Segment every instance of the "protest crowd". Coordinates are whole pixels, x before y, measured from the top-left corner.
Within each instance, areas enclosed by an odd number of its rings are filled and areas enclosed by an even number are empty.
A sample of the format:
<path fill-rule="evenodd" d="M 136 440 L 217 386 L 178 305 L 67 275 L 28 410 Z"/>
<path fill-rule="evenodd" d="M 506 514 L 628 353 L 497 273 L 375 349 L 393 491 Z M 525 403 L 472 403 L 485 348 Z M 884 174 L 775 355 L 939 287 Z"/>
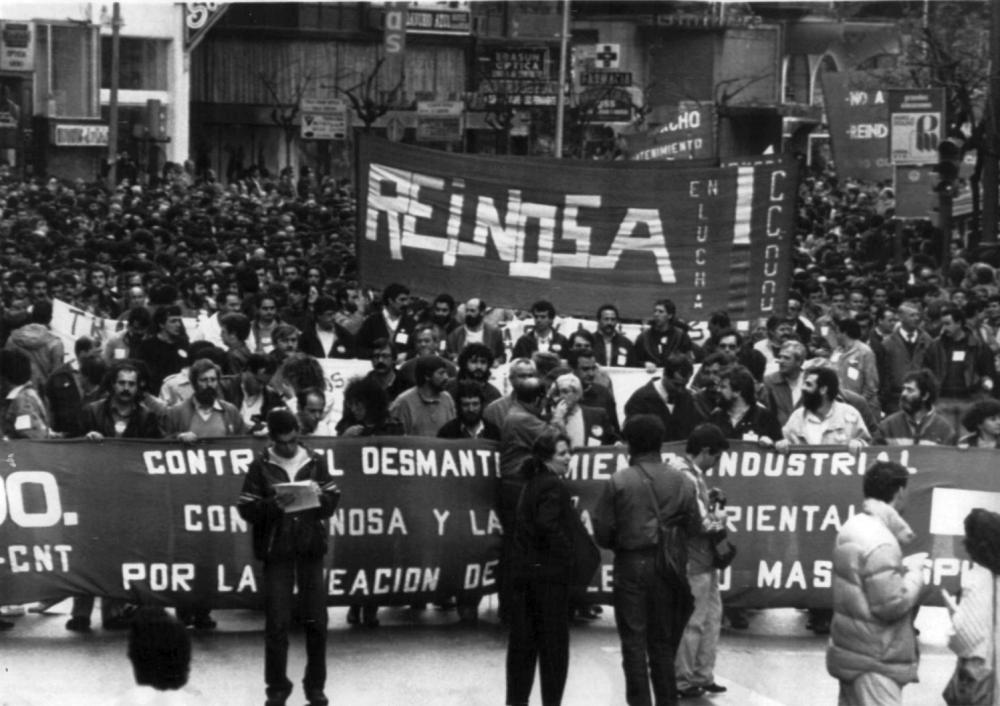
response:
<path fill-rule="evenodd" d="M 570 591 L 566 564 L 555 563 L 541 580 L 524 555 L 538 550 L 539 532 L 564 529 L 524 529 L 525 522 L 539 522 L 528 503 L 566 500 L 544 474 L 565 472 L 559 458 L 579 446 L 626 444 L 632 457 L 672 475 L 645 488 L 640 471 L 612 480 L 594 522 L 597 541 L 616 553 L 616 574 L 639 585 L 655 543 L 618 514 L 627 495 L 670 513 L 688 510 L 687 565 L 674 566 L 663 588 L 694 600 L 675 615 L 644 615 L 646 603 L 635 597 L 614 599 L 630 704 L 650 703 L 648 678 L 658 703 L 725 690 L 712 673 L 723 613 L 734 628 L 747 627 L 745 611 L 722 609 L 716 575 L 718 544 L 724 540 L 725 493 L 707 485 L 704 476 L 732 440 L 751 441 L 782 453 L 797 445 L 940 445 L 997 448 L 1000 437 L 1000 285 L 995 267 L 953 242 L 945 265 L 940 230 L 914 225 L 893 253 L 893 190 L 813 171 L 799 185 L 794 267 L 784 310 L 760 321 L 733 321 L 725 310 L 708 314 L 704 336 L 678 314 L 668 291 L 649 305 L 649 321 L 621 321 L 615 302 L 591 301 L 586 325 L 567 319 L 545 299 L 500 309 L 473 292 L 442 292 L 430 302 L 410 295 L 429 286 L 418 278 L 373 292 L 359 284 L 353 192 L 349 183 L 285 170 L 275 178 L 255 168 L 230 184 L 169 164 L 158 183 L 123 181 L 112 192 L 97 184 L 19 178 L 0 172 L 0 215 L 2 433 L 5 440 L 65 438 L 157 438 L 190 445 L 205 437 L 254 435 L 271 439 L 275 469 L 308 447 L 308 437 L 395 435 L 491 439 L 500 445 L 498 512 L 505 531 L 499 580 L 500 618 L 512 628 L 508 704 L 526 703 L 535 657 L 541 660 L 544 703 L 558 704 L 566 674 L 568 621 L 595 619 L 603 610 Z M 56 302 L 116 323 L 112 337 L 80 336 L 67 345 L 52 329 Z M 336 415 L 319 361 L 370 360 L 370 371 L 349 381 Z M 265 523 L 266 467 L 240 499 L 241 514 Z M 831 610 L 811 610 L 809 627 L 822 634 L 832 630 L 840 656 L 858 650 L 836 634 L 841 602 Z M 883 518 L 900 491 L 891 469 L 883 469 L 869 499 Z M 646 368 L 650 380 L 623 398 L 606 371 L 615 368 Z M 108 598 L 100 608 L 104 628 L 127 628 L 133 607 Z M 215 628 L 208 605 L 178 606 L 178 618 L 197 629 Z M 67 629 L 89 631 L 94 597 L 78 596 Z M 347 619 L 351 624 L 378 626 L 378 603 L 352 604 Z M 687 442 L 687 463 L 662 464 L 656 449 L 670 441 Z M 268 663 L 268 704 L 288 697 L 283 671 Z M 321 471 L 314 472 L 322 509 L 332 511 L 337 494 Z M 313 673 L 310 703 L 324 703 L 323 674 Z M 854 703 L 880 703 L 881 680 Z M 477 606 L 457 600 L 460 619 L 475 621 Z M 886 675 L 900 685 L 915 676 L 915 656 L 911 673 Z M 664 639 L 642 641 L 647 628 Z M 490 376 L 502 364 L 506 379 Z"/>

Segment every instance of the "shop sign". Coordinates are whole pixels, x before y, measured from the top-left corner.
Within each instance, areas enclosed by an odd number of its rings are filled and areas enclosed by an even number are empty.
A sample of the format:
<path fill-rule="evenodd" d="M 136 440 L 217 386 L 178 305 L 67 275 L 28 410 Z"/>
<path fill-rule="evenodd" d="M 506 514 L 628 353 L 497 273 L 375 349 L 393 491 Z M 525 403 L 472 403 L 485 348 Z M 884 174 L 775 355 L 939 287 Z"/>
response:
<path fill-rule="evenodd" d="M 330 98 L 304 97 L 300 102 L 301 116 L 301 135 L 302 139 L 333 140 L 346 139 L 348 124 L 348 108 L 347 103 L 344 99 Z"/>
<path fill-rule="evenodd" d="M 888 90 L 890 125 L 890 152 L 892 162 L 896 164 L 930 164 L 938 161 L 938 146 L 944 136 L 944 121 L 945 89 L 892 89 Z"/>
<path fill-rule="evenodd" d="M 411 2 L 406 12 L 406 33 L 412 33 L 458 35 L 470 35 L 472 26 L 468 2 L 440 2 L 436 3 L 418 2 Z"/>
<path fill-rule="evenodd" d="M 464 104 L 460 101 L 419 101 L 417 105 L 417 122 L 416 139 L 421 142 L 453 142 L 462 140 L 464 128 L 463 122 Z"/>
<path fill-rule="evenodd" d="M 98 124 L 57 124 L 53 126 L 52 145 L 63 147 L 100 147 L 108 145 L 109 137 L 109 126 Z"/>
<path fill-rule="evenodd" d="M 8 22 L 0 22 L 0 71 L 32 71 L 34 67 L 34 34 L 32 24 L 24 22 Z"/>
<path fill-rule="evenodd" d="M 581 74 L 581 86 L 588 87 L 625 87 L 632 86 L 633 82 L 632 72 L 604 71 L 589 71 Z"/>

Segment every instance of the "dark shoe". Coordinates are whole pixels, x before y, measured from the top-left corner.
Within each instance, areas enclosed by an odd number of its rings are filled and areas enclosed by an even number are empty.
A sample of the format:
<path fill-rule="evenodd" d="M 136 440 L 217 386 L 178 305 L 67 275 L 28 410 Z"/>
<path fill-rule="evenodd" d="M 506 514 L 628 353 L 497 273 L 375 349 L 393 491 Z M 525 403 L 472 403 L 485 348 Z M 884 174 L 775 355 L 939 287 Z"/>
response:
<path fill-rule="evenodd" d="M 723 693 L 727 691 L 727 687 L 718 684 L 714 682 L 703 687 L 704 691 L 710 694 L 714 694 Z"/>
<path fill-rule="evenodd" d="M 291 691 L 283 691 L 276 688 L 274 689 L 268 688 L 265 706 L 285 706 Z"/>
<path fill-rule="evenodd" d="M 14 626 L 14 622 L 4 620 L 0 620 L 0 631 L 4 631 L 12 629 Z"/>
<path fill-rule="evenodd" d="M 217 622 L 211 617 L 210 613 L 206 613 L 202 614 L 196 615 L 193 621 L 193 627 L 197 630 L 213 630 L 217 628 Z"/>
<path fill-rule="evenodd" d="M 817 619 L 807 623 L 806 627 L 817 635 L 826 635 L 830 633 L 830 620 Z"/>
<path fill-rule="evenodd" d="M 372 628 L 380 626 L 380 622 L 377 616 L 378 608 L 377 606 L 365 606 L 363 612 L 363 622 L 364 626 Z"/>
<path fill-rule="evenodd" d="M 699 686 L 694 686 L 684 689 L 679 689 L 677 693 L 679 698 L 697 698 L 703 695 L 704 689 Z"/>
<path fill-rule="evenodd" d="M 328 706 L 329 702 L 327 698 L 322 690 L 311 690 L 306 693 L 308 706 Z"/>
<path fill-rule="evenodd" d="M 745 630 L 749 628 L 749 622 L 743 610 L 726 611 L 726 617 L 728 618 L 729 624 L 732 629 Z"/>
<path fill-rule="evenodd" d="M 90 618 L 86 616 L 75 616 L 68 620 L 65 626 L 67 630 L 75 632 L 90 632 L 91 626 Z"/>
<path fill-rule="evenodd" d="M 442 601 L 437 602 L 434 604 L 438 610 L 447 611 L 456 608 L 457 604 L 453 598 L 449 598 Z"/>
<path fill-rule="evenodd" d="M 113 631 L 129 629 L 132 621 L 128 618 L 121 616 L 115 616 L 102 621 L 102 625 L 103 629 Z M 67 624 L 67 628 L 69 628 L 69 624 Z"/>
<path fill-rule="evenodd" d="M 360 614 L 361 610 L 359 605 L 351 605 L 349 608 L 346 619 L 347 623 L 351 625 L 358 625 L 360 622 Z"/>
<path fill-rule="evenodd" d="M 585 606 L 577 609 L 576 612 L 576 617 L 583 620 L 590 621 L 598 619 L 600 616 L 602 611 L 596 606 Z"/>

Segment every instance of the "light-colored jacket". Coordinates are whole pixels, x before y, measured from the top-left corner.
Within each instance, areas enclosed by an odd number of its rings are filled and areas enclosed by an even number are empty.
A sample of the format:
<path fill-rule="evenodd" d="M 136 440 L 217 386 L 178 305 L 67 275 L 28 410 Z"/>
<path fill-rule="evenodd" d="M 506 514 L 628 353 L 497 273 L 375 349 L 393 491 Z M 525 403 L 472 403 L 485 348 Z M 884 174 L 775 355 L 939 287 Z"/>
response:
<path fill-rule="evenodd" d="M 957 609 L 952 616 L 953 631 L 948 643 L 951 650 L 960 658 L 979 658 L 985 661 L 985 667 L 993 666 L 1000 628 L 994 618 L 994 612 L 1000 609 L 1000 578 L 984 567 L 973 563 L 972 569 L 963 575 L 961 599 Z M 1000 702 L 1000 670 L 993 669 L 994 684 L 992 705 L 997 706 Z"/>
<path fill-rule="evenodd" d="M 831 639 L 827 654 L 827 669 L 831 676 L 844 681 L 852 681 L 864 673 L 878 673 L 903 684 L 916 681 L 919 656 L 913 622 L 913 612 L 919 601 L 923 582 L 922 571 L 909 569 L 904 563 L 901 545 L 912 541 L 914 533 L 893 507 L 879 500 L 868 498 L 863 503 L 862 511 L 844 524 L 836 538 L 833 557 L 834 570 L 833 587 L 834 615 L 831 625 Z"/>

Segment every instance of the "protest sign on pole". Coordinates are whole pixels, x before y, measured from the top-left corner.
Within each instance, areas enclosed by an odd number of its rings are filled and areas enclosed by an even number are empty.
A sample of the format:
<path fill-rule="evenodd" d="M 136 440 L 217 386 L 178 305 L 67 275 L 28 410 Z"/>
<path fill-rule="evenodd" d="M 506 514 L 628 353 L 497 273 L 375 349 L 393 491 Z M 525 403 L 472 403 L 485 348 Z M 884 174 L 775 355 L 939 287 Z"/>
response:
<path fill-rule="evenodd" d="M 828 73 L 821 74 L 821 79 L 830 131 L 831 144 L 838 175 L 842 177 L 849 177 L 872 183 L 892 179 L 893 175 L 889 152 L 889 116 L 887 91 L 862 89 L 852 85 L 849 73 Z"/>

